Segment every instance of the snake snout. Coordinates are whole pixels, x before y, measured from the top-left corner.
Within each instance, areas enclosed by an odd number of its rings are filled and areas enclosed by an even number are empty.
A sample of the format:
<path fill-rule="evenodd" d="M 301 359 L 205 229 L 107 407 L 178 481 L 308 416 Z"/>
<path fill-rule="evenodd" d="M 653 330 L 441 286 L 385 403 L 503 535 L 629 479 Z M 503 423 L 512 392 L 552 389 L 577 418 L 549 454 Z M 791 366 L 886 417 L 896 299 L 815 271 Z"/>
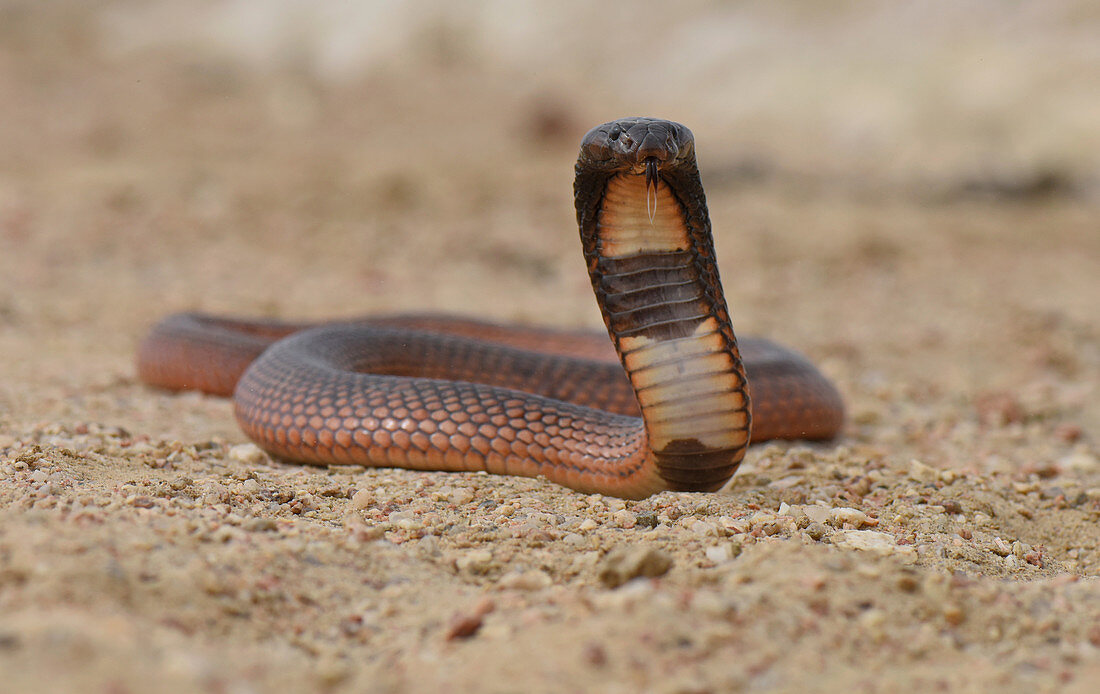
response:
<path fill-rule="evenodd" d="M 653 160 L 660 164 L 664 164 L 675 156 L 674 145 L 670 145 L 670 138 L 651 130 L 646 132 L 634 153 L 636 163 L 643 164 Z"/>

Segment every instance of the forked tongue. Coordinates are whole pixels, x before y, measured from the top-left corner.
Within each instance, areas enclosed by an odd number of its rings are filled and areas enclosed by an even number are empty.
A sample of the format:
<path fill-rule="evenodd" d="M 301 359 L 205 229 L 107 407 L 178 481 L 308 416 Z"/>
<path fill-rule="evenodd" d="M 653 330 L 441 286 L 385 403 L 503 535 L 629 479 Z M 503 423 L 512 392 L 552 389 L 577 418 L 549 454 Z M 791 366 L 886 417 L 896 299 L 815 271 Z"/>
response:
<path fill-rule="evenodd" d="M 658 167 L 659 163 L 657 157 L 648 157 L 645 161 L 646 195 L 647 211 L 651 224 L 654 222 L 657 206 Z"/>

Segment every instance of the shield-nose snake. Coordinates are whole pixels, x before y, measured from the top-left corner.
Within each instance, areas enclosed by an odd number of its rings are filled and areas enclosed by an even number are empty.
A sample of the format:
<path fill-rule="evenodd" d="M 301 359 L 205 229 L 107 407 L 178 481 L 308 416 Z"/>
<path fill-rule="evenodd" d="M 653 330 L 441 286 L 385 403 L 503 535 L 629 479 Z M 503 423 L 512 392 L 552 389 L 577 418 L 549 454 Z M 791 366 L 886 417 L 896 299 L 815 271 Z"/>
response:
<path fill-rule="evenodd" d="M 537 476 L 582 491 L 639 499 L 663 490 L 711 491 L 720 488 L 737 470 L 750 439 L 831 439 L 843 424 L 843 406 L 836 388 L 803 356 L 764 339 L 735 339 L 718 274 L 708 212 L 696 162 L 693 133 L 679 123 L 630 117 L 598 126 L 585 134 L 575 169 L 575 203 L 583 250 L 595 294 L 620 364 L 600 356 L 611 351 L 591 334 L 507 326 L 436 316 L 392 316 L 318 324 L 299 324 L 187 314 L 171 315 L 153 328 L 138 350 L 138 373 L 146 383 L 170 389 L 196 389 L 234 397 L 237 420 L 246 434 L 275 457 L 312 464 L 349 464 Z"/>

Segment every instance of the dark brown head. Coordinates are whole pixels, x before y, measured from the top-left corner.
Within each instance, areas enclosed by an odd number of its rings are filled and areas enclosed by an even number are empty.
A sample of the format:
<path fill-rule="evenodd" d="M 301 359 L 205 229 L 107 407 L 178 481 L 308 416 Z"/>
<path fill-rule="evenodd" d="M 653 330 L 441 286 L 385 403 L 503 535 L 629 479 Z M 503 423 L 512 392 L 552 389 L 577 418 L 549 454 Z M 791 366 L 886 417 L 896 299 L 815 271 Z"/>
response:
<path fill-rule="evenodd" d="M 590 170 L 611 173 L 629 171 L 640 175 L 653 166 L 664 169 L 694 160 L 694 140 L 692 132 L 681 124 L 666 120 L 640 117 L 620 119 L 600 125 L 589 131 L 582 140 L 578 167 L 584 166 Z"/>
<path fill-rule="evenodd" d="M 705 235 L 709 235 L 709 220 L 696 162 L 694 136 L 688 128 L 678 123 L 661 119 L 637 117 L 619 119 L 594 127 L 583 137 L 575 169 L 574 191 L 577 216 L 582 238 L 587 239 L 585 249 L 593 249 L 596 219 L 608 182 L 612 177 L 625 174 L 644 176 L 647 190 L 647 205 L 651 203 L 659 181 L 667 184 L 683 207 L 692 227 Z"/>

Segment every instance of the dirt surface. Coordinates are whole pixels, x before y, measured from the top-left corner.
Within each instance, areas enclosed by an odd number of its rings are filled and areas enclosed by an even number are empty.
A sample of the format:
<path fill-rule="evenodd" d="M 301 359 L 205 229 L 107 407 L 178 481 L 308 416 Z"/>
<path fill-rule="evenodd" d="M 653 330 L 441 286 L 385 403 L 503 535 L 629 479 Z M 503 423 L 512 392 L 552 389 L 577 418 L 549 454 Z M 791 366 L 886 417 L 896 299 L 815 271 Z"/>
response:
<path fill-rule="evenodd" d="M 371 2 L 354 18 L 285 0 L 258 11 L 248 3 L 0 2 L 0 668 L 4 692 L 531 691 L 698 693 L 736 691 L 1097 691 L 1100 675 L 1100 116 L 1099 14 L 1088 2 L 961 3 L 940 15 L 902 3 L 746 4 L 685 3 L 679 18 L 645 18 L 657 4 L 476 5 L 466 14 L 429 1 L 417 13 Z M 246 443 L 225 400 L 152 391 L 134 379 L 134 344 L 159 316 L 183 309 L 298 318 L 425 309 L 563 327 L 599 326 L 574 231 L 570 172 L 579 136 L 596 122 L 641 113 L 678 119 L 694 129 L 737 332 L 766 335 L 805 351 L 839 384 L 850 410 L 844 437 L 833 445 L 758 445 L 728 487 L 715 494 L 661 494 L 638 503 L 577 494 L 542 481 L 464 474 L 302 467 L 270 460 Z"/>

